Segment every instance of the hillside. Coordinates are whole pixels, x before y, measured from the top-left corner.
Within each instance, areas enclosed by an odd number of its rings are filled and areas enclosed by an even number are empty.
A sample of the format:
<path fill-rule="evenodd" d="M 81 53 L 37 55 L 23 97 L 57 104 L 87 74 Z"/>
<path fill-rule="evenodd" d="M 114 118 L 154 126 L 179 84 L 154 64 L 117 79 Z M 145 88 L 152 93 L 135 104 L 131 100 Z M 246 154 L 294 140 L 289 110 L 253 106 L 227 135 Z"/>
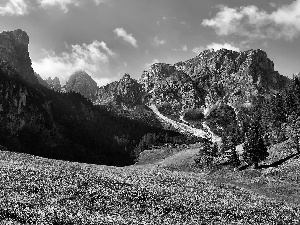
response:
<path fill-rule="evenodd" d="M 45 157 L 90 163 L 122 166 L 132 164 L 135 158 L 134 151 L 144 135 L 150 133 L 173 136 L 179 135 L 178 133 L 165 130 L 158 126 L 154 127 L 143 121 L 128 118 L 117 114 L 104 107 L 93 105 L 91 101 L 87 99 L 79 93 L 75 93 L 76 89 L 84 86 L 79 85 L 83 79 L 91 79 L 86 73 L 77 73 L 70 80 L 69 85 L 75 89 L 68 93 L 63 93 L 52 90 L 38 83 L 31 67 L 31 61 L 28 55 L 28 36 L 25 31 L 17 30 L 0 34 L 1 47 L 0 64 L 0 144 L 11 151 L 28 153 Z M 58 85 L 58 79 L 53 79 L 55 81 Z M 19 55 L 16 59 L 11 57 Z M 25 70 L 29 73 L 21 73 Z M 146 110 L 145 114 L 151 110 Z"/>
<path fill-rule="evenodd" d="M 286 202 L 276 198 L 266 196 L 250 189 L 227 183 L 216 183 L 204 174 L 188 172 L 166 170 L 158 165 L 134 166 L 120 168 L 114 167 L 91 165 L 46 159 L 23 154 L 0 151 L 0 177 L 1 181 L 0 212 L 0 222 L 6 224 L 119 224 L 199 224 L 204 223 L 231 224 L 235 223 L 242 224 L 299 224 L 300 204 Z"/>

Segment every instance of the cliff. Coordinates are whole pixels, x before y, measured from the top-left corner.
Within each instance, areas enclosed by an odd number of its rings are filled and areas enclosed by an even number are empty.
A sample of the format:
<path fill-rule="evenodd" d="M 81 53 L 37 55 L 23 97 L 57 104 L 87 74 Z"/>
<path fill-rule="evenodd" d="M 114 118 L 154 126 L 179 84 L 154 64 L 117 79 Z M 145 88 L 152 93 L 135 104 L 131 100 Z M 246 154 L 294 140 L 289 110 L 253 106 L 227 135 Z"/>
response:
<path fill-rule="evenodd" d="M 0 61 L 8 63 L 10 66 L 16 70 L 24 80 L 32 84 L 37 84 L 39 83 L 37 79 L 31 66 L 31 60 L 29 56 L 28 47 L 29 41 L 29 37 L 26 32 L 19 29 L 12 31 L 5 31 L 0 34 Z"/>

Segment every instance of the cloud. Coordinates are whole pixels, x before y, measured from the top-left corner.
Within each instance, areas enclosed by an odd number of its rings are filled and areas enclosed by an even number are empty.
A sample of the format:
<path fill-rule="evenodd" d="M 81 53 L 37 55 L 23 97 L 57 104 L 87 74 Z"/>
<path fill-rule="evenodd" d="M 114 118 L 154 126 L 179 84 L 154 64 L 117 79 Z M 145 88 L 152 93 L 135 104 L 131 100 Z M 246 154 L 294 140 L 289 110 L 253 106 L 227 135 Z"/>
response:
<path fill-rule="evenodd" d="M 61 82 L 64 83 L 67 81 L 71 74 L 78 70 L 84 70 L 95 79 L 99 86 L 103 82 L 110 78 L 102 77 L 99 78 L 99 75 L 103 74 L 107 74 L 109 61 L 109 57 L 114 54 L 107 46 L 104 42 L 99 42 L 96 40 L 89 44 L 76 45 L 66 46 L 68 51 L 63 52 L 59 55 L 52 51 L 44 51 L 46 57 L 38 61 L 34 61 L 32 64 L 34 70 L 44 79 L 55 76 L 59 77 Z M 106 51 L 107 53 L 106 55 L 102 50 Z"/>
<path fill-rule="evenodd" d="M 207 49 L 213 49 L 215 51 L 222 49 L 226 49 L 234 51 L 240 51 L 240 49 L 239 48 L 232 45 L 233 44 L 226 43 L 222 44 L 218 43 L 214 43 L 214 42 L 212 43 L 207 45 L 206 48 L 202 46 L 193 48 L 192 51 L 197 54 L 198 54 Z"/>
<path fill-rule="evenodd" d="M 240 51 L 240 49 L 239 48 L 232 45 L 228 43 L 221 44 L 217 43 L 212 43 L 208 45 L 207 44 L 207 49 L 214 49 L 216 51 L 222 49 L 226 49 L 234 51 Z"/>
<path fill-rule="evenodd" d="M 119 37 L 123 38 L 124 40 L 125 41 L 129 43 L 135 47 L 136 48 L 138 47 L 137 42 L 137 40 L 131 35 L 133 34 L 128 34 L 125 30 L 124 28 L 116 28 L 114 31 L 115 34 Z"/>
<path fill-rule="evenodd" d="M 279 7 L 271 13 L 259 9 L 255 6 L 245 6 L 237 8 L 232 8 L 225 6 L 219 6 L 220 10 L 213 19 L 204 19 L 201 25 L 214 28 L 218 35 L 227 35 L 234 34 L 247 37 L 261 39 L 282 39 L 291 40 L 300 35 L 300 0 L 296 0 L 289 5 L 283 5 Z"/>
<path fill-rule="evenodd" d="M 153 59 L 152 62 L 146 63 L 145 65 L 145 69 L 149 69 L 151 65 L 156 64 L 154 63 L 159 63 L 159 60 L 157 59 Z"/>
<path fill-rule="evenodd" d="M 0 6 L 0 15 L 3 16 L 7 15 L 14 16 L 12 15 L 20 16 L 28 14 L 27 5 L 25 2 L 25 0 L 10 0 L 5 2 L 7 3 L 3 5 L 1 3 Z"/>
<path fill-rule="evenodd" d="M 106 3 L 106 0 L 94 0 L 94 1 L 96 5 L 100 5 L 102 3 Z"/>
<path fill-rule="evenodd" d="M 205 50 L 205 49 L 207 49 L 202 46 L 198 47 L 196 47 L 192 49 L 192 52 L 196 53 L 197 54 L 198 54 Z"/>
<path fill-rule="evenodd" d="M 79 7 L 83 2 L 84 1 L 76 0 L 38 0 L 39 3 L 41 7 L 46 9 L 46 8 L 55 6 L 59 6 L 64 12 L 65 14 L 66 12 L 67 14 L 69 5 L 74 5 L 72 6 Z M 97 6 L 101 4 L 102 3 L 106 3 L 106 0 L 92 0 Z"/>
<path fill-rule="evenodd" d="M 186 45 L 182 45 L 180 48 L 176 49 L 176 48 L 172 50 L 177 51 L 187 51 L 188 49 Z"/>
<path fill-rule="evenodd" d="M 56 6 L 56 5 L 60 7 L 65 13 L 68 12 L 68 5 L 73 5 L 77 7 L 79 6 L 79 4 L 78 0 L 38 0 L 42 8 L 48 8 L 50 6 Z"/>
<path fill-rule="evenodd" d="M 163 45 L 167 42 L 165 40 L 161 40 L 156 36 L 154 39 L 154 43 L 156 47 L 157 45 L 157 47 L 161 45 Z"/>
<path fill-rule="evenodd" d="M 112 50 L 108 48 L 106 43 L 102 41 L 102 42 L 99 43 L 99 47 L 100 45 L 104 51 L 105 50 L 110 56 L 116 56 L 116 53 L 112 51 Z"/>

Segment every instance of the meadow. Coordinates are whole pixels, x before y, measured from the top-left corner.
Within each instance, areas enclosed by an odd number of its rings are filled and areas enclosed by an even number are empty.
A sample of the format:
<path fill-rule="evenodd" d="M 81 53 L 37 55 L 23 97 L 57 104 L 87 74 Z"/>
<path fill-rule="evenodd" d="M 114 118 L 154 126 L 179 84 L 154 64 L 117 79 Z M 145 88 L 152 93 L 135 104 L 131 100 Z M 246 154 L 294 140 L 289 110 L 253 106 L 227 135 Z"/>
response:
<path fill-rule="evenodd" d="M 113 167 L 87 164 L 48 159 L 24 154 L 0 151 L 0 224 L 275 224 L 300 224 L 300 205 L 294 202 L 273 198 L 239 183 L 223 181 L 216 182 L 213 175 L 201 172 L 196 172 L 175 170 L 176 157 L 172 156 L 173 170 L 169 169 L 161 163 L 155 163 L 143 165 L 136 165 L 125 167 Z M 241 173 L 232 171 L 231 176 Z M 184 154 L 179 152 L 180 158 Z M 290 180 L 294 176 L 288 176 Z"/>

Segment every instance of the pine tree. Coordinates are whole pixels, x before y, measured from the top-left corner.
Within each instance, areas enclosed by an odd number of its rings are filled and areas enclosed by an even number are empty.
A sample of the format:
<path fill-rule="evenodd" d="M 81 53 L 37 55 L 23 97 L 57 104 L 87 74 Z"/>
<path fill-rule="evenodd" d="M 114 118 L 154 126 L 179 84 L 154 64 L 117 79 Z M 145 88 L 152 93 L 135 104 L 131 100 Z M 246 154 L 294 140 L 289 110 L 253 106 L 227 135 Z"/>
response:
<path fill-rule="evenodd" d="M 247 131 L 245 135 L 245 140 L 243 157 L 248 164 L 254 164 L 254 168 L 258 168 L 258 163 L 263 160 L 268 156 L 268 153 L 266 145 L 265 145 L 261 134 L 260 133 L 260 124 L 256 121 L 252 121 L 249 126 Z"/>
<path fill-rule="evenodd" d="M 240 165 L 240 161 L 238 156 L 236 152 L 236 145 L 237 145 L 235 141 L 235 137 L 230 135 L 228 136 L 223 138 L 223 150 L 224 152 L 228 152 L 229 154 L 228 156 L 230 164 L 234 167 L 238 167 Z"/>
<path fill-rule="evenodd" d="M 297 150 L 298 153 L 300 153 L 300 117 L 299 117 L 295 114 L 293 114 L 289 116 L 288 121 L 287 132 L 289 136 L 289 137 L 292 141 Z"/>
<path fill-rule="evenodd" d="M 207 140 L 203 142 L 201 147 L 195 159 L 195 163 L 199 166 L 198 167 L 205 169 L 210 169 L 213 165 L 213 161 L 215 156 L 216 158 L 217 151 L 217 147 L 211 142 Z"/>

